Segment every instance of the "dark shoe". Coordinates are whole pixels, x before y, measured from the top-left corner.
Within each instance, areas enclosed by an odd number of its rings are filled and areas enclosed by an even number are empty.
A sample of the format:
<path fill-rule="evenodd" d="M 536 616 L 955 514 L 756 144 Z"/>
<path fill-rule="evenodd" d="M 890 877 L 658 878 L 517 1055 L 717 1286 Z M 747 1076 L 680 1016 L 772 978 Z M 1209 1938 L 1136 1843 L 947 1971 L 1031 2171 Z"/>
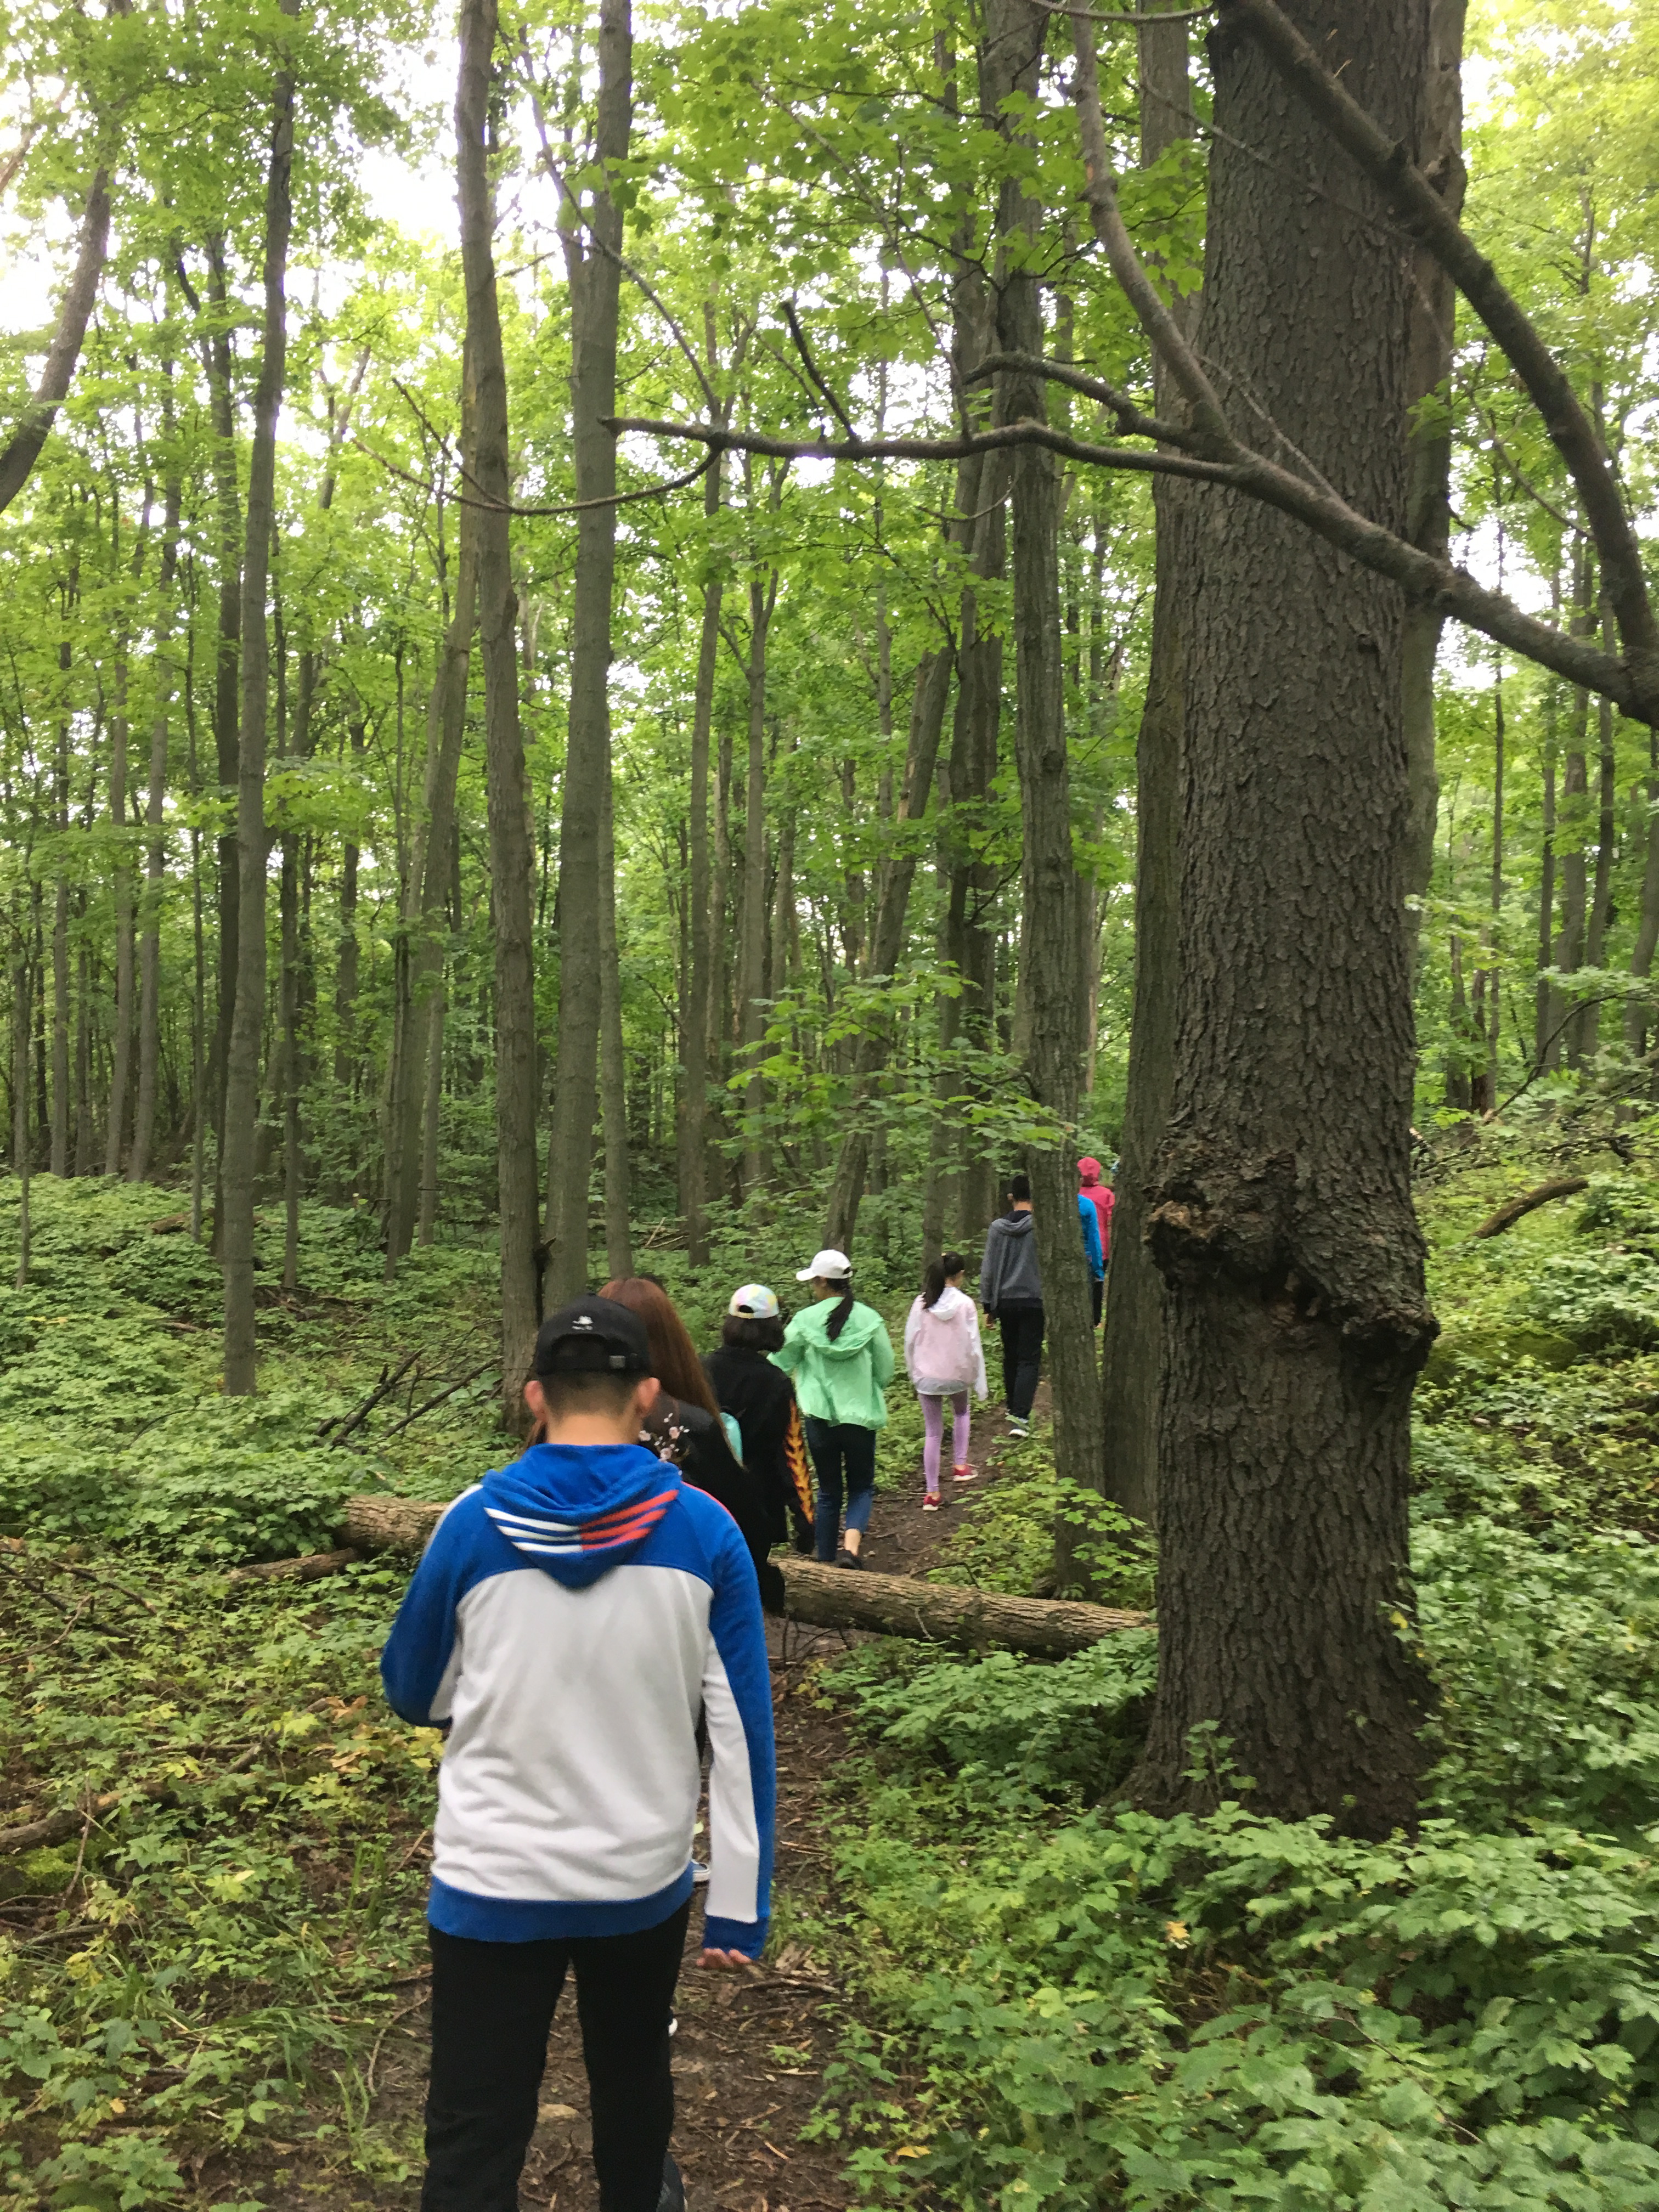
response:
<path fill-rule="evenodd" d="M 687 2200 L 682 2176 L 672 2155 L 665 2155 L 661 2188 L 657 2206 L 657 2212 L 686 2212 Z"/>
<path fill-rule="evenodd" d="M 862 1565 L 861 1557 L 842 1547 L 835 1563 L 838 1567 L 850 1569 L 860 1569 Z"/>

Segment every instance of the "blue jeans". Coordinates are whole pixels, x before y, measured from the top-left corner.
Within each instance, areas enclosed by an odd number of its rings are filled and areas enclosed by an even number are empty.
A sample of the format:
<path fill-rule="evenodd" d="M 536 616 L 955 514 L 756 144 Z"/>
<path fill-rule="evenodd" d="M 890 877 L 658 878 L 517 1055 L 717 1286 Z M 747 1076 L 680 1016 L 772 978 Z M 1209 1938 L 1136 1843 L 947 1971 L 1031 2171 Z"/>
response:
<path fill-rule="evenodd" d="M 873 1502 L 876 1431 L 851 1423 L 832 1424 L 811 1416 L 805 1417 L 805 1437 L 817 1480 L 815 1526 L 816 1553 L 819 1561 L 832 1562 L 837 1553 L 845 1477 L 846 1528 L 861 1533 L 867 1528 Z"/>

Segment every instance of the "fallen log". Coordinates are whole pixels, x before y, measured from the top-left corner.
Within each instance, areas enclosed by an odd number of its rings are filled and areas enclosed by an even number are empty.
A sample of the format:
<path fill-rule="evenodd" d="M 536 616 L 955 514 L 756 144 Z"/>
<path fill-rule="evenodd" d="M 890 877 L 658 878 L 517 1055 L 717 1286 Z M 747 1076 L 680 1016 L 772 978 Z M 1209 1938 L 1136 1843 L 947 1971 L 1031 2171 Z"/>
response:
<path fill-rule="evenodd" d="M 1472 1233 L 1474 1239 L 1486 1239 L 1503 1233 L 1531 1212 L 1555 1200 L 1573 1195 L 1589 1187 L 1585 1176 L 1565 1176 L 1549 1180 L 1503 1203 Z"/>
<path fill-rule="evenodd" d="M 125 1807 L 147 1802 L 167 1807 L 176 1803 L 183 1789 L 225 1779 L 244 1772 L 254 1761 L 260 1747 L 256 1746 L 245 1752 L 218 1776 L 158 1778 L 125 1789 L 85 1796 L 76 1806 L 60 1808 L 31 1822 L 0 1830 L 0 1856 L 58 1844 Z"/>
<path fill-rule="evenodd" d="M 1073 1601 L 1016 1597 L 861 1570 L 849 1571 L 795 1557 L 776 1559 L 787 1588 L 787 1618 L 813 1626 L 859 1629 L 971 1650 L 992 1644 L 1048 1658 L 1071 1656 L 1119 1632 L 1149 1626 L 1149 1615 Z M 358 1552 L 420 1553 L 443 1510 L 440 1505 L 388 1497 L 366 1496 L 349 1498 L 338 1534 L 342 1543 Z"/>
<path fill-rule="evenodd" d="M 355 1548 L 346 1547 L 325 1553 L 296 1557 L 234 1569 L 226 1577 L 232 1585 L 251 1580 L 289 1580 L 306 1581 L 324 1577 L 356 1563 L 364 1555 Z"/>

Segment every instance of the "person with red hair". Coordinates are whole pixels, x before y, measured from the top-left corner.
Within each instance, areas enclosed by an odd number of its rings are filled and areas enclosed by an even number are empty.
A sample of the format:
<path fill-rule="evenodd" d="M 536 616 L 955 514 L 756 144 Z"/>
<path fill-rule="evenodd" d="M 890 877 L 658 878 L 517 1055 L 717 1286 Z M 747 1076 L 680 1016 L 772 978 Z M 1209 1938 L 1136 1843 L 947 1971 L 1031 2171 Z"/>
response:
<path fill-rule="evenodd" d="M 760 1481 L 732 1451 L 717 1401 L 685 1324 L 662 1285 L 649 1277 L 612 1279 L 599 1294 L 628 1309 L 645 1324 L 658 1393 L 645 1416 L 640 1440 L 664 1460 L 675 1464 L 686 1481 L 719 1501 L 736 1522 L 755 1564 L 763 1604 L 775 1613 L 783 1611 L 784 1588 L 781 1572 L 769 1559 L 771 1540 L 766 1503 Z"/>

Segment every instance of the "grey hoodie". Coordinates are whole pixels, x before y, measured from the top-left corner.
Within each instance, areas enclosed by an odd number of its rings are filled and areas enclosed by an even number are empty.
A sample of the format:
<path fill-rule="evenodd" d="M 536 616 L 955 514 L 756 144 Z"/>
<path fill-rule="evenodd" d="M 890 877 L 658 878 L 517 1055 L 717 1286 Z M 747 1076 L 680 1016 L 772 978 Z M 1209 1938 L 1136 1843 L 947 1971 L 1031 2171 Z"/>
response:
<path fill-rule="evenodd" d="M 1031 1212 L 1008 1213 L 992 1221 L 988 1231 L 981 1272 L 980 1295 L 987 1311 L 994 1315 L 1005 1307 L 1042 1305 L 1043 1295 Z"/>

